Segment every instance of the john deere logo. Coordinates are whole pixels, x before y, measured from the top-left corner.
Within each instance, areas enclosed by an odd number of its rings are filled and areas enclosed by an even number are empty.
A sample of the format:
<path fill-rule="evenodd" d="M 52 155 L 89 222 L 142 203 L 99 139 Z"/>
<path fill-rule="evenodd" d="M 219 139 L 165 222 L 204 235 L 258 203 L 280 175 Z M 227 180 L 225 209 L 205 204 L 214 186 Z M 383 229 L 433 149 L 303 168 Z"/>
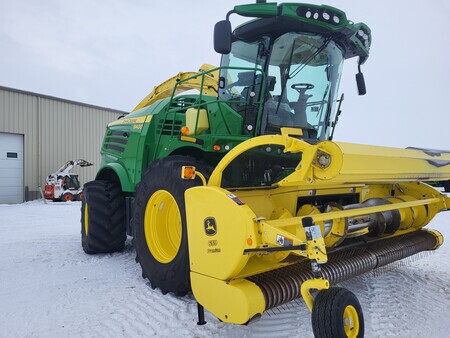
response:
<path fill-rule="evenodd" d="M 204 219 L 204 226 L 206 235 L 211 236 L 216 235 L 217 231 L 217 227 L 215 219 L 211 217 Z"/>

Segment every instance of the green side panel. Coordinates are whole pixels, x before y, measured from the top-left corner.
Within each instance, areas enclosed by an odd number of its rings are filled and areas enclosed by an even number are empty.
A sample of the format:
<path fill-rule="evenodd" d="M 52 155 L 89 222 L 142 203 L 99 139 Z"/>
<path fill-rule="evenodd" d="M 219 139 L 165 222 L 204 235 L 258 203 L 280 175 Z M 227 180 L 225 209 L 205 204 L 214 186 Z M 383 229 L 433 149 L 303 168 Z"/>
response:
<path fill-rule="evenodd" d="M 177 153 L 177 149 L 186 148 L 195 148 L 203 152 L 213 152 L 213 147 L 216 143 L 218 138 L 222 139 L 234 135 L 241 135 L 243 126 L 243 118 L 225 103 L 212 96 L 202 96 L 202 102 L 199 108 L 206 110 L 208 115 L 209 129 L 199 134 L 189 135 L 199 140 L 200 144 L 183 141 L 179 139 L 181 128 L 186 125 L 185 108 L 173 109 L 173 107 L 182 106 L 181 102 L 184 100 L 193 100 L 198 99 L 198 96 L 190 95 L 178 96 L 169 108 L 168 104 L 153 118 L 146 135 L 145 140 L 145 145 L 149 152 L 148 160 L 141 168 L 145 168 L 151 161 Z"/>
<path fill-rule="evenodd" d="M 102 159 L 101 170 L 109 169 L 114 171 L 120 179 L 123 191 L 134 192 L 136 184 L 140 182 L 142 171 L 147 168 L 154 160 L 176 154 L 182 154 L 200 157 L 215 164 L 229 150 L 249 137 L 242 135 L 243 125 L 243 117 L 232 109 L 227 103 L 220 101 L 216 97 L 203 95 L 199 104 L 199 95 L 181 95 L 172 100 L 166 99 L 159 101 L 148 107 L 143 108 L 109 125 L 106 132 L 102 148 Z M 186 108 L 193 107 L 207 110 L 209 129 L 198 134 L 190 135 L 198 142 L 192 142 L 180 139 L 181 128 L 186 125 Z M 217 151 L 217 145 L 221 147 Z"/>
<path fill-rule="evenodd" d="M 164 99 L 130 114 L 123 118 L 109 124 L 106 131 L 101 151 L 102 159 L 98 176 L 102 170 L 109 169 L 113 170 L 120 179 L 123 191 L 130 192 L 134 192 L 136 183 L 135 180 L 137 165 L 142 163 L 142 158 L 144 153 L 140 145 L 142 131 L 147 130 L 149 122 L 145 122 L 149 116 L 158 112 L 158 107 L 164 104 Z"/>
<path fill-rule="evenodd" d="M 118 162 L 111 162 L 106 164 L 102 167 L 100 169 L 97 175 L 104 170 L 108 169 L 112 170 L 116 173 L 119 178 L 121 184 L 122 190 L 122 191 L 127 192 L 133 192 L 134 190 L 134 185 L 130 182 L 132 182 L 127 172 L 120 162 L 116 161 Z"/>

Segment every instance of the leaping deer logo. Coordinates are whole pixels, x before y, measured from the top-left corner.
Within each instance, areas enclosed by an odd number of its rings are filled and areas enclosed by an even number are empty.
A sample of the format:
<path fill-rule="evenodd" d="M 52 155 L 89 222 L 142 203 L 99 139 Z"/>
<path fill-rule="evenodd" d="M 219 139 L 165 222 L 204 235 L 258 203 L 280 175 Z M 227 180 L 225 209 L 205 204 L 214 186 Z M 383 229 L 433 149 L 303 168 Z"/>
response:
<path fill-rule="evenodd" d="M 211 217 L 204 219 L 204 226 L 206 235 L 211 236 L 215 235 L 217 232 L 217 227 L 215 219 Z"/>

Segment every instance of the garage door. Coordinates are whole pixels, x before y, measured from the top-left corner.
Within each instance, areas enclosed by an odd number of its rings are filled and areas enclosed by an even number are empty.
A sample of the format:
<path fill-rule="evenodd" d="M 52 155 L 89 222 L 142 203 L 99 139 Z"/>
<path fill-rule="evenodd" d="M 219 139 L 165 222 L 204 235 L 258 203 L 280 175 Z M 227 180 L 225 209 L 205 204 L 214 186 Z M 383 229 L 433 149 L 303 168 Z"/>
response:
<path fill-rule="evenodd" d="M 23 198 L 23 135 L 16 134 L 0 133 L 0 204 L 9 203 L 23 203 Z"/>

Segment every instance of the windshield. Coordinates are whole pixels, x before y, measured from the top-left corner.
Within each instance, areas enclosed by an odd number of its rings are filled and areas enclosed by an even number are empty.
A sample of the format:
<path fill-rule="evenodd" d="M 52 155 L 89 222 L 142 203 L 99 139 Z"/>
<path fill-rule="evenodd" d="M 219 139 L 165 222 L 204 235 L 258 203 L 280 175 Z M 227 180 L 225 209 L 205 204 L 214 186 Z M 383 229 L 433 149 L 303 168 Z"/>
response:
<path fill-rule="evenodd" d="M 298 127 L 303 129 L 304 138 L 317 139 L 327 139 L 330 132 L 329 124 L 331 113 L 333 112 L 343 63 L 343 52 L 334 42 L 319 35 L 301 33 L 286 33 L 275 40 L 273 46 L 268 68 L 268 86 L 270 91 L 264 105 L 262 128 L 262 133 L 279 133 L 279 128 L 283 126 L 292 127 Z"/>
<path fill-rule="evenodd" d="M 303 138 L 324 140 L 330 138 L 332 115 L 335 110 L 336 99 L 343 63 L 343 50 L 333 41 L 318 34 L 288 32 L 278 37 L 272 43 L 269 37 L 263 37 L 259 40 L 251 42 L 238 40 L 233 42 L 232 49 L 229 54 L 223 55 L 219 86 L 219 98 L 227 102 L 229 106 L 243 117 L 245 134 L 280 134 L 280 127 L 294 127 L 303 129 Z M 260 124 L 257 119 L 259 107 L 262 103 L 263 107 Z"/>

